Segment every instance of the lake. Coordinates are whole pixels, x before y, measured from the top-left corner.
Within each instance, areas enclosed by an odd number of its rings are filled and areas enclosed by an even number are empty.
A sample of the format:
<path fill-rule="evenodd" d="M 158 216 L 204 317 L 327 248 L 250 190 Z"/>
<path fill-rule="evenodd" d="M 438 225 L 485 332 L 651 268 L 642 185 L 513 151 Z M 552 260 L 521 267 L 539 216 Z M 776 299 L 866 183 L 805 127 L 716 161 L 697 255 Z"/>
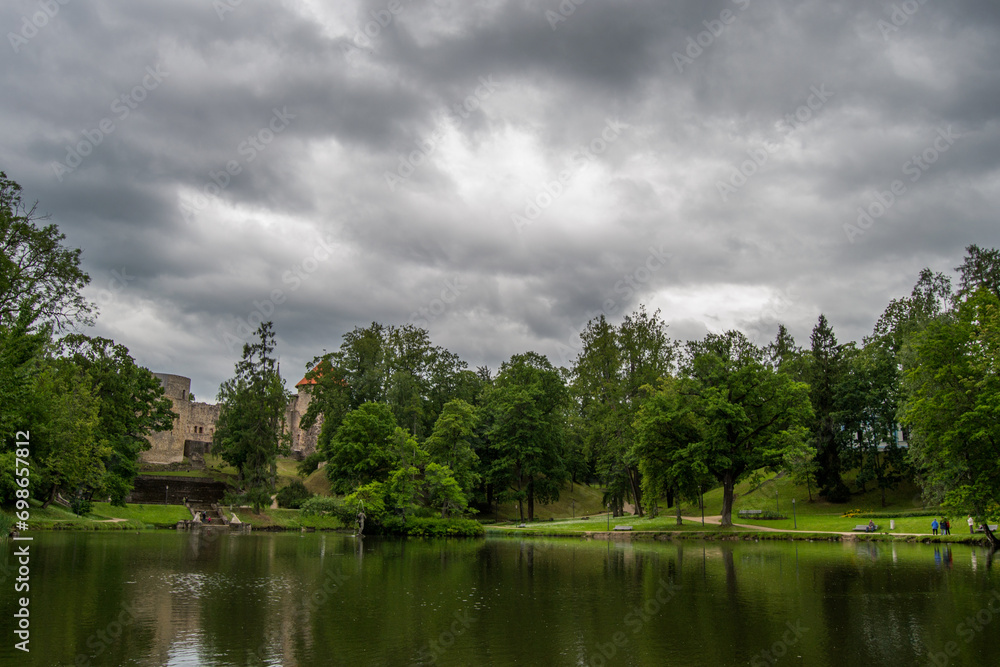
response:
<path fill-rule="evenodd" d="M 36 533 L 31 546 L 30 655 L 16 650 L 11 630 L 0 648 L 1 665 L 541 665 L 549 667 L 564 665 L 977 665 L 995 664 L 1000 634 L 1000 580 L 986 549 L 885 543 L 734 542 L 609 542 L 562 539 L 397 540 L 326 533 L 263 533 L 214 537 L 163 531 L 135 533 Z M 6 540 L 0 562 L 5 592 L 0 601 L 8 627 L 16 608 L 14 543 Z"/>

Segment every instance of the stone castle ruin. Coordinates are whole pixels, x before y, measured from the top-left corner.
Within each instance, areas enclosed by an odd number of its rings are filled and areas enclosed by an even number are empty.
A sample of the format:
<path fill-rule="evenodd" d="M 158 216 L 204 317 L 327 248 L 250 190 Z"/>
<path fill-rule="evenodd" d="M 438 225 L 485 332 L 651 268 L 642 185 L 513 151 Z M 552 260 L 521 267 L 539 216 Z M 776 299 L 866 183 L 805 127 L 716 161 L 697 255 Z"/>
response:
<path fill-rule="evenodd" d="M 182 462 L 185 457 L 192 462 L 202 461 L 205 454 L 211 452 L 212 440 L 221 406 L 191 400 L 190 378 L 172 374 L 154 373 L 164 387 L 165 396 L 173 402 L 172 410 L 178 415 L 172 430 L 154 433 L 149 436 L 151 448 L 141 454 L 143 463 L 164 465 Z M 291 445 L 293 458 L 301 459 L 315 451 L 320 426 L 319 422 L 307 430 L 301 429 L 300 422 L 311 400 L 310 387 L 313 382 L 304 378 L 296 385 L 297 393 L 290 401 L 285 412 L 286 429 L 291 433 L 292 441 Z"/>

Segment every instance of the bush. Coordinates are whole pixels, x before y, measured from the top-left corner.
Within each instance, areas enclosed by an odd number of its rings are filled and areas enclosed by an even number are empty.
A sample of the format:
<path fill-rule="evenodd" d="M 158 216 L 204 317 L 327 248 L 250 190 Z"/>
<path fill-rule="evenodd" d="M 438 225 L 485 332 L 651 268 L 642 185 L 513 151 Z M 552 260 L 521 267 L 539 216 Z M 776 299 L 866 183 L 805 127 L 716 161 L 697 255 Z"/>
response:
<path fill-rule="evenodd" d="M 297 471 L 300 476 L 307 477 L 317 470 L 320 463 L 326 460 L 325 456 L 321 452 L 316 451 L 303 459 L 297 466 Z"/>
<path fill-rule="evenodd" d="M 84 516 L 91 513 L 92 509 L 92 504 L 90 500 L 75 495 L 70 501 L 70 507 L 74 514 L 80 516 Z"/>
<path fill-rule="evenodd" d="M 302 503 L 301 510 L 303 515 L 322 515 L 331 514 L 340 518 L 342 504 L 338 499 L 319 496 L 313 496 Z M 353 522 L 353 514 L 351 519 Z"/>
<path fill-rule="evenodd" d="M 485 535 L 485 528 L 476 520 L 452 518 L 447 519 L 435 518 L 410 518 L 404 523 L 400 521 L 400 528 L 405 535 L 412 536 L 441 537 L 479 537 Z"/>
<path fill-rule="evenodd" d="M 276 497 L 279 507 L 293 509 L 299 509 L 312 495 L 301 481 L 297 480 L 279 490 Z"/>
<path fill-rule="evenodd" d="M 738 519 L 772 520 L 776 520 L 787 519 L 788 517 L 775 511 L 763 510 L 759 514 L 747 515 L 738 515 Z"/>

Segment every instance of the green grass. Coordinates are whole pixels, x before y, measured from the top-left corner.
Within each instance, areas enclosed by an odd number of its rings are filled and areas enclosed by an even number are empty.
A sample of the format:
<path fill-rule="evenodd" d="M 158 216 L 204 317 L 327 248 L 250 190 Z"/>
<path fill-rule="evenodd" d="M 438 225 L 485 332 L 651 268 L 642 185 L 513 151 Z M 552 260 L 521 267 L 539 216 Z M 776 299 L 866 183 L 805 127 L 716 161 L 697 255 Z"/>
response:
<path fill-rule="evenodd" d="M 310 474 L 304 481 L 305 488 L 314 494 L 329 497 L 335 495 L 332 490 L 327 474 L 326 467 L 317 470 Z"/>
<path fill-rule="evenodd" d="M 331 516 L 303 515 L 300 510 L 288 509 L 268 509 L 258 515 L 251 510 L 237 508 L 233 511 L 242 522 L 252 524 L 254 529 L 292 529 L 311 528 L 321 530 L 335 530 L 344 528 L 343 524 L 336 518 Z"/>
<path fill-rule="evenodd" d="M 173 527 L 178 520 L 190 518 L 190 514 L 185 507 L 177 505 L 166 506 L 158 505 L 129 505 L 124 508 L 114 507 L 107 503 L 94 503 L 91 514 L 82 517 L 61 506 L 53 504 L 43 509 L 39 501 L 31 500 L 29 530 L 133 530 L 151 527 Z M 124 519 L 124 521 L 107 521 L 114 518 Z"/>
<path fill-rule="evenodd" d="M 94 503 L 92 513 L 88 518 L 93 517 L 103 519 L 121 518 L 128 520 L 133 520 L 159 527 L 173 527 L 179 521 L 191 518 L 191 514 L 185 506 L 181 505 L 128 505 L 124 508 L 112 506 L 108 503 Z"/>
<path fill-rule="evenodd" d="M 579 483 L 564 485 L 561 491 L 559 500 L 553 503 L 545 505 L 536 502 L 534 512 L 536 521 L 547 521 L 551 518 L 566 518 L 588 516 L 607 511 L 602 506 L 603 490 L 599 487 Z M 502 503 L 499 509 L 499 521 L 507 521 L 517 519 L 519 515 L 516 503 Z M 492 510 L 482 513 L 478 518 L 491 521 L 495 519 L 497 513 Z M 525 502 L 524 511 L 527 516 L 527 506 Z"/>

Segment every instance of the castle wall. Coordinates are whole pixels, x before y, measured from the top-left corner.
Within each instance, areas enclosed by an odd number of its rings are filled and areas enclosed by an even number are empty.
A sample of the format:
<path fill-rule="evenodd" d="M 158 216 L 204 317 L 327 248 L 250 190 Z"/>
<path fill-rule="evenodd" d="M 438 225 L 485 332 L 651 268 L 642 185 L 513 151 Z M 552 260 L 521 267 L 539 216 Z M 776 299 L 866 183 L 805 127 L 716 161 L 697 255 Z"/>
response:
<path fill-rule="evenodd" d="M 300 425 L 301 420 L 305 413 L 311 400 L 311 393 L 307 387 L 301 387 L 297 395 L 293 397 L 289 404 L 285 414 L 287 427 L 292 435 L 292 452 L 294 457 L 300 460 L 316 450 L 320 428 L 322 423 L 321 417 L 310 429 L 303 430 Z"/>
<path fill-rule="evenodd" d="M 190 400 L 190 379 L 182 376 L 154 373 L 164 386 L 165 394 L 172 402 L 172 409 L 178 416 L 171 431 L 154 433 L 149 436 L 151 448 L 141 454 L 143 463 L 160 464 L 180 463 L 189 452 L 207 453 L 211 451 L 212 436 L 220 413 L 220 406 Z M 286 424 L 292 435 L 292 450 L 295 457 L 301 459 L 315 451 L 319 432 L 319 423 L 304 432 L 299 425 L 311 399 L 308 388 L 300 388 L 299 393 L 292 398 L 285 412 Z"/>

